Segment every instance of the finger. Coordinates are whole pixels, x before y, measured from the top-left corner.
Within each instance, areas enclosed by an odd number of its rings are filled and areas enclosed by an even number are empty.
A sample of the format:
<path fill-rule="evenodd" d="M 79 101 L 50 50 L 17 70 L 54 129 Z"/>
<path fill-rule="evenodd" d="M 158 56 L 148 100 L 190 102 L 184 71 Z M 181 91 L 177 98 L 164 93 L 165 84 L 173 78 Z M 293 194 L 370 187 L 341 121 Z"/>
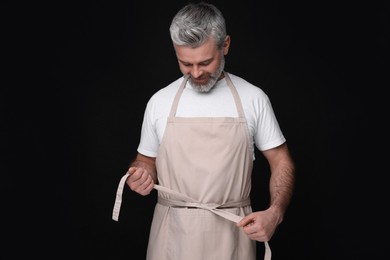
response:
<path fill-rule="evenodd" d="M 130 174 L 129 178 L 131 182 L 141 181 L 139 180 L 142 179 L 142 177 L 147 177 L 148 175 L 145 169 L 144 168 L 132 167 L 131 170 L 132 173 Z"/>
<path fill-rule="evenodd" d="M 243 227 L 243 231 L 248 235 L 253 235 L 257 232 L 256 228 L 253 224 L 253 222 L 250 222 L 250 223 L 244 226 Z"/>
<path fill-rule="evenodd" d="M 146 196 L 148 194 L 153 190 L 154 186 L 154 181 L 152 180 L 145 190 L 145 192 L 147 192 Z"/>
<path fill-rule="evenodd" d="M 148 171 L 143 171 L 142 174 L 139 179 L 138 179 L 132 183 L 134 190 L 135 191 L 140 193 L 144 193 L 148 186 L 150 186 L 153 181 L 151 177 L 147 172 Z"/>
<path fill-rule="evenodd" d="M 146 190 L 152 183 L 152 177 L 151 179 L 150 175 L 146 176 L 143 176 L 140 180 L 140 186 L 139 186 L 141 191 L 144 190 Z"/>
<path fill-rule="evenodd" d="M 239 227 L 244 227 L 254 222 L 254 219 L 252 217 L 248 216 L 244 217 L 238 224 Z"/>
<path fill-rule="evenodd" d="M 139 192 L 141 188 L 139 187 L 147 180 L 148 176 L 148 173 L 141 168 L 137 168 L 137 170 L 132 174 L 128 177 L 127 182 L 130 188 L 134 191 Z"/>
<path fill-rule="evenodd" d="M 154 186 L 154 182 L 150 176 L 145 182 L 140 185 L 139 190 L 138 192 L 143 195 L 148 195 L 150 193 Z"/>

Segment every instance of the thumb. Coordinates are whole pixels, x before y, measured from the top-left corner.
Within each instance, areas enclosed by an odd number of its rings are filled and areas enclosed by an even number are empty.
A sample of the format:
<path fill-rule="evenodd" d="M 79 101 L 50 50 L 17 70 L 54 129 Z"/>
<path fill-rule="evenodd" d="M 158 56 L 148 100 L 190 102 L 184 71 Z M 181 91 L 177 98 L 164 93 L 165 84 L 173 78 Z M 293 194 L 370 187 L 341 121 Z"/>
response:
<path fill-rule="evenodd" d="M 252 214 L 251 214 L 247 216 L 246 216 L 240 220 L 241 221 L 237 223 L 238 228 L 239 227 L 243 227 L 248 225 L 254 222 L 254 217 L 253 219 Z"/>
<path fill-rule="evenodd" d="M 130 167 L 127 172 L 127 173 L 131 175 L 132 174 L 137 170 L 137 167 Z"/>

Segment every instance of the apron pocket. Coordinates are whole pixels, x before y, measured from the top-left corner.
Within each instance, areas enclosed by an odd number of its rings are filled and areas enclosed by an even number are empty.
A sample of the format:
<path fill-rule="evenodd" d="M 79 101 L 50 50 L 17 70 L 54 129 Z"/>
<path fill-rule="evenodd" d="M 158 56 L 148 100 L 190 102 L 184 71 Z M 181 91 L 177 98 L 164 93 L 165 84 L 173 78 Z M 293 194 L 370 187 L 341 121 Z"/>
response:
<path fill-rule="evenodd" d="M 208 210 L 196 208 L 180 208 L 170 207 L 169 212 L 169 221 L 168 226 L 169 234 L 167 243 L 169 253 L 173 259 L 184 259 L 188 260 L 195 259 L 236 259 L 238 234 L 239 230 L 234 222 L 225 219 Z M 228 209 L 227 211 L 237 214 L 239 209 Z"/>

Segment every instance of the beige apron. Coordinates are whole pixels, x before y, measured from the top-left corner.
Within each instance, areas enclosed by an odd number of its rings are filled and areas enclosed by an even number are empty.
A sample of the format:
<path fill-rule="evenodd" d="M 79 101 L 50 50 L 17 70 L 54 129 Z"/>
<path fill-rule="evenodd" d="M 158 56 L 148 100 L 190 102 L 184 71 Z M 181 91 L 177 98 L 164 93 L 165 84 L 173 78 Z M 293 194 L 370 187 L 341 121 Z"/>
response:
<path fill-rule="evenodd" d="M 155 209 L 149 239 L 147 255 L 147 260 L 256 260 L 256 242 L 249 239 L 242 229 L 237 227 L 235 223 L 239 222 L 244 216 L 252 212 L 250 204 L 251 177 L 253 166 L 253 155 L 249 133 L 240 98 L 228 74 L 224 72 L 226 80 L 234 98 L 238 113 L 238 118 L 226 117 L 176 117 L 176 111 L 188 77 L 184 79 L 174 100 L 156 160 L 158 183 L 154 188 L 158 190 L 158 202 Z M 128 176 L 128 173 L 120 180 L 113 212 L 113 219 L 118 220 L 123 187 Z M 271 260 L 271 253 L 268 243 L 265 241 L 265 260 Z"/>

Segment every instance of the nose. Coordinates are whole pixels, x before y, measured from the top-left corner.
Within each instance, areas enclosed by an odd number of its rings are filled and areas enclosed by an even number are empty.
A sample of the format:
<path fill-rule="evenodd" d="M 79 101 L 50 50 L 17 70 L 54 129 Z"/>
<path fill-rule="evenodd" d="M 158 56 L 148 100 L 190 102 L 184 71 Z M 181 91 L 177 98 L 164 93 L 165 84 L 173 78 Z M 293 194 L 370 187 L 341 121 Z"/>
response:
<path fill-rule="evenodd" d="M 191 76 L 194 78 L 199 78 L 203 73 L 203 72 L 199 66 L 193 66 L 191 73 Z"/>

